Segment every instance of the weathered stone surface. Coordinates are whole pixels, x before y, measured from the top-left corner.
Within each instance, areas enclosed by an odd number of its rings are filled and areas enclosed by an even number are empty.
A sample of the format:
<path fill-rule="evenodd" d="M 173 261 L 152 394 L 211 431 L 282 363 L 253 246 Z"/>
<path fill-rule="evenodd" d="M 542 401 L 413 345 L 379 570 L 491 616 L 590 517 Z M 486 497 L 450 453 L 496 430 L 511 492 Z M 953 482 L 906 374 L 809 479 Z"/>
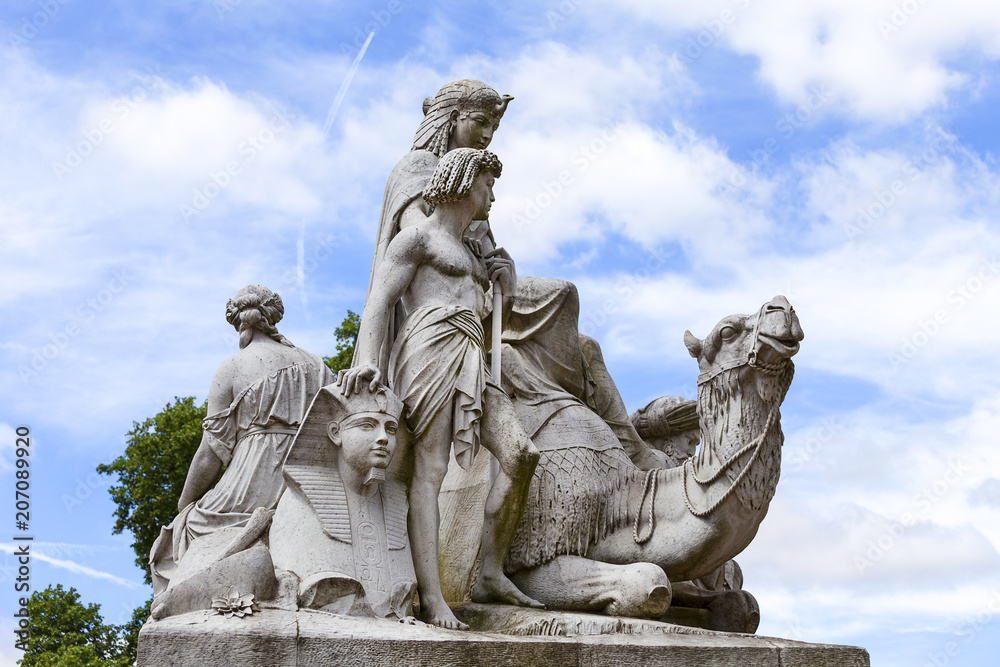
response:
<path fill-rule="evenodd" d="M 139 667 L 217 666 L 262 667 L 324 667 L 338 665 L 392 666 L 421 665 L 444 667 L 474 665 L 632 667 L 636 665 L 674 667 L 708 665 L 715 667 L 869 667 L 869 657 L 864 649 L 693 629 L 661 623 L 583 614 L 568 614 L 496 605 L 466 605 L 457 609 L 459 615 L 471 623 L 504 626 L 509 631 L 530 626 L 552 628 L 553 636 L 519 636 L 472 631 L 462 632 L 425 626 L 343 617 L 310 610 L 292 611 L 269 609 L 242 619 L 228 619 L 202 611 L 145 624 L 140 634 Z M 609 629 L 614 624 L 617 634 L 559 635 L 559 628 Z"/>
<path fill-rule="evenodd" d="M 407 508 L 405 487 L 398 481 L 386 478 L 385 472 L 396 448 L 396 433 L 402 405 L 396 396 L 382 387 L 371 393 L 366 388 L 348 398 L 336 384 L 320 390 L 282 465 L 287 488 L 278 504 L 270 534 L 270 547 L 275 567 L 295 574 L 300 581 L 296 597 L 299 606 L 343 613 L 352 608 L 365 616 L 403 618 L 412 615 L 412 600 L 416 584 L 407 534 Z M 326 607 L 336 603 L 336 610 Z"/>
<path fill-rule="evenodd" d="M 670 583 L 711 576 L 748 545 L 764 517 L 778 482 L 782 439 L 779 408 L 793 376 L 792 362 L 803 336 L 795 311 L 785 297 L 776 297 L 753 314 L 727 316 L 703 342 L 687 333 L 685 344 L 700 363 L 699 411 L 703 439 L 701 450 L 684 465 L 644 471 L 625 443 L 639 439 L 603 362 L 599 344 L 578 334 L 578 296 L 569 282 L 525 278 L 519 281 L 512 312 L 504 332 L 504 387 L 540 456 L 528 493 L 528 503 L 504 567 L 521 590 L 550 608 L 652 618 L 660 617 L 670 599 L 663 593 Z M 743 591 L 698 589 L 686 584 L 675 592 L 681 605 L 711 610 L 713 629 L 754 630 L 760 617 L 753 598 Z M 455 603 L 474 568 L 465 559 L 475 555 L 470 549 L 453 549 L 442 552 L 443 570 L 457 574 L 447 588 Z M 442 504 L 443 526 L 452 536 L 461 522 L 447 513 L 457 503 Z M 444 492 L 456 498 L 474 496 L 464 483 Z M 661 570 L 658 580 L 635 564 L 652 565 Z"/>
<path fill-rule="evenodd" d="M 203 421 L 203 437 L 189 469 L 178 505 L 179 514 L 164 528 L 150 551 L 150 565 L 154 594 L 152 615 L 157 618 L 211 606 L 213 597 L 225 596 L 232 586 L 242 595 L 253 594 L 258 600 L 272 597 L 276 582 L 271 560 L 266 551 L 266 538 L 272 512 L 285 488 L 279 465 L 311 401 L 321 387 L 334 381 L 331 372 L 319 357 L 293 345 L 275 328 L 285 312 L 281 297 L 260 285 L 247 285 L 226 305 L 226 319 L 240 333 L 240 351 L 220 364 L 209 389 L 207 418 Z"/>
<path fill-rule="evenodd" d="M 487 219 L 501 165 L 486 149 L 510 98 L 474 80 L 450 83 L 424 105 L 425 121 L 389 181 L 354 362 L 330 385 L 325 368 L 277 387 L 297 409 L 276 411 L 261 397 L 251 404 L 263 419 L 232 422 L 236 391 L 267 397 L 250 382 L 288 371 L 292 346 L 275 330 L 281 299 L 263 288 L 248 286 L 231 304 L 230 320 L 241 332 L 241 352 L 216 373 L 208 411 L 222 420 L 215 436 L 206 419 L 206 440 L 193 461 L 174 527 L 165 529 L 152 554 L 156 619 L 140 634 L 139 665 L 466 665 L 868 665 L 864 649 L 811 645 L 711 630 L 755 632 L 760 612 L 733 559 L 751 542 L 776 490 L 782 441 L 779 409 L 792 378 L 802 330 L 791 304 L 779 295 L 752 314 L 727 316 L 702 340 L 686 331 L 684 343 L 699 365 L 698 399 L 677 422 L 671 402 L 661 398 L 630 419 L 596 341 L 580 334 L 578 291 L 566 280 L 517 278 L 513 259 L 494 241 Z M 250 590 L 231 588 L 229 605 L 249 606 L 250 592 L 269 601 L 248 618 L 224 618 L 203 610 L 211 587 L 247 578 Z M 225 559 L 243 554 L 267 556 L 264 578 Z M 391 397 L 395 407 L 346 408 L 353 394 L 354 401 Z M 411 619 L 414 583 L 419 587 L 421 624 Z M 682 617 L 705 631 L 656 621 Z M 309 419 L 303 420 L 304 398 L 317 395 Z M 398 425 L 402 454 L 391 464 Z M 224 463 L 229 466 L 215 489 L 207 490 Z M 247 447 L 263 437 L 276 440 L 267 447 Z M 495 457 L 476 456 L 480 444 Z"/>
<path fill-rule="evenodd" d="M 485 354 L 488 343 L 484 328 L 490 302 L 503 304 L 491 317 L 499 317 L 508 308 L 517 285 L 514 263 L 503 248 L 485 249 L 464 239 L 474 220 L 485 220 L 494 199 L 492 186 L 503 170 L 497 157 L 486 150 L 457 145 L 440 157 L 422 194 L 429 213 L 393 237 L 380 261 L 378 256 L 359 329 L 353 366 L 340 372 L 338 382 L 348 396 L 384 379 L 405 405 L 404 415 L 411 437 L 412 468 L 408 471 L 409 533 L 423 620 L 448 629 L 463 627 L 450 610 L 442 593 L 439 564 L 439 498 L 451 450 L 462 468 L 470 469 L 480 444 L 495 456 L 499 464 L 489 492 L 481 535 L 480 566 L 472 597 L 480 601 L 496 601 L 543 606 L 523 594 L 507 577 L 502 568 L 526 501 L 527 488 L 539 456 L 513 411 L 510 399 L 486 374 Z M 479 146 L 488 143 L 484 129 L 499 122 L 498 111 L 506 105 L 491 89 L 478 85 L 487 105 L 474 104 L 467 115 L 478 128 Z M 387 367 L 380 365 L 381 349 L 395 335 Z M 397 332 L 390 317 L 400 305 L 406 314 Z M 505 295 L 499 302 L 486 296 L 491 288 Z M 455 108 L 456 127 L 462 126 L 463 112 Z M 460 96 L 470 87 L 461 83 L 453 93 Z"/>
<path fill-rule="evenodd" d="M 470 600 L 470 594 L 476 578 L 481 535 L 484 521 L 484 511 L 489 485 L 490 454 L 481 450 L 475 458 L 471 469 L 467 471 L 462 469 L 452 455 L 449 467 L 439 495 L 439 504 L 441 517 L 440 540 L 441 585 L 444 597 L 450 603 L 460 603 Z"/>
<path fill-rule="evenodd" d="M 298 628 L 294 611 L 266 610 L 241 618 L 228 618 L 210 611 L 194 612 L 157 621 L 147 621 L 140 633 L 137 659 L 138 665 L 153 667 L 210 666 L 280 666 L 296 664 Z"/>

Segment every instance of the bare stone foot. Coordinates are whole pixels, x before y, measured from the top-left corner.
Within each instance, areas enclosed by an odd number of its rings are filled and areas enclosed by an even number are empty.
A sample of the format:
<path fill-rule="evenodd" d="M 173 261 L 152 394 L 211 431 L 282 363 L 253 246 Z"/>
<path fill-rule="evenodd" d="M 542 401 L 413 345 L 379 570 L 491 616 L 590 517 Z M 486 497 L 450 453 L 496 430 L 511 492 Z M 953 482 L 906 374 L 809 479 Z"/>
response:
<path fill-rule="evenodd" d="M 156 600 L 151 610 L 151 618 L 154 620 L 160 620 L 165 616 L 167 607 L 165 602 L 161 600 Z M 166 598 L 165 594 L 161 594 L 161 595 L 165 601 Z"/>
<path fill-rule="evenodd" d="M 448 629 L 463 630 L 468 630 L 470 626 L 458 620 L 451 610 L 447 605 L 442 605 L 442 608 L 436 609 L 429 608 L 426 613 L 421 614 L 423 622 L 431 625 Z"/>
<path fill-rule="evenodd" d="M 495 602 L 537 608 L 544 608 L 543 604 L 529 597 L 523 593 L 504 575 L 496 576 L 485 575 L 481 573 L 471 593 L 471 599 L 476 602 L 483 603 Z"/>
<path fill-rule="evenodd" d="M 268 530 L 272 522 L 272 517 L 269 511 L 263 507 L 258 507 L 254 511 L 241 532 L 227 547 L 218 559 L 221 560 L 227 557 L 248 549 L 255 542 Z"/>

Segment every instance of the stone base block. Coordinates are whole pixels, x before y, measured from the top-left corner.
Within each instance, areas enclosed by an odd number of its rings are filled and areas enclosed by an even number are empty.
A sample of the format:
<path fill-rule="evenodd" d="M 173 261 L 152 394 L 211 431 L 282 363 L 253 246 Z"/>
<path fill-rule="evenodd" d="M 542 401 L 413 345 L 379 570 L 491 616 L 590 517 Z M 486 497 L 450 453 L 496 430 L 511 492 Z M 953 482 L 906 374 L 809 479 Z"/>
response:
<path fill-rule="evenodd" d="M 138 667 L 322 667 L 340 665 L 399 667 L 406 665 L 453 667 L 471 665 L 543 667 L 599 666 L 618 667 L 652 666 L 813 667 L 869 667 L 868 652 L 861 648 L 813 644 L 742 634 L 713 632 L 657 622 L 531 610 L 512 607 L 467 604 L 455 612 L 473 624 L 474 631 L 464 632 L 386 621 L 372 621 L 307 610 L 265 609 L 246 618 L 227 618 L 208 612 L 195 612 L 145 624 L 139 636 Z"/>

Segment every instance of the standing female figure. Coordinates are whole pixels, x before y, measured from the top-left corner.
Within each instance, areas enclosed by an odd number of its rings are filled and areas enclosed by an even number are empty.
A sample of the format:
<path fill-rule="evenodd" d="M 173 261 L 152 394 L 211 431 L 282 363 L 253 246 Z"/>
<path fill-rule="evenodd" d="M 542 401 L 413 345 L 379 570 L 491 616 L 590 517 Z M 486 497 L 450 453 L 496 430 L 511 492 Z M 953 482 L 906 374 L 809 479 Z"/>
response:
<path fill-rule="evenodd" d="M 270 521 L 260 526 L 249 520 L 259 507 L 273 513 L 285 487 L 281 466 L 286 452 L 313 399 L 321 387 L 335 380 L 321 358 L 297 347 L 280 334 L 275 326 L 285 313 L 280 297 L 265 287 L 250 284 L 227 303 L 226 319 L 240 333 L 240 351 L 221 364 L 211 383 L 202 440 L 192 462 L 178 504 L 179 515 L 163 530 L 151 550 L 150 563 L 155 596 L 214 561 L 222 554 L 232 552 L 233 539 L 251 543 L 259 535 L 240 535 L 248 530 L 263 533 Z"/>

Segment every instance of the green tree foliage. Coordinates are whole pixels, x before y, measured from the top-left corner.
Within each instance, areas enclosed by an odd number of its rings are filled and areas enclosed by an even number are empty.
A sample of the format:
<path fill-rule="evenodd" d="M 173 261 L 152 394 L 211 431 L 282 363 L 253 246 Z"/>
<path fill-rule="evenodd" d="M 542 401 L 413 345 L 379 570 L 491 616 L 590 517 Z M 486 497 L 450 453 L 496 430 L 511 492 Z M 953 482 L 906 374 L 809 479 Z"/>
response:
<path fill-rule="evenodd" d="M 99 473 L 108 475 L 117 474 L 119 483 L 109 488 L 110 495 L 117 506 L 114 533 L 118 534 L 127 528 L 135 539 L 132 546 L 136 556 L 135 563 L 145 574 L 145 583 L 151 583 L 148 567 L 149 552 L 162 527 L 170 523 L 177 513 L 177 503 L 184 485 L 188 468 L 200 443 L 202 435 L 202 423 L 207 411 L 207 403 L 196 405 L 194 397 L 178 398 L 153 417 L 141 423 L 134 422 L 132 430 L 127 433 L 127 446 L 124 454 L 118 457 L 110 464 L 102 464 L 96 468 Z"/>
<path fill-rule="evenodd" d="M 343 369 L 350 368 L 360 327 L 360 315 L 348 309 L 346 317 L 334 333 L 337 340 L 337 354 L 332 357 L 324 357 L 324 362 L 336 373 Z"/>
<path fill-rule="evenodd" d="M 66 590 L 60 585 L 33 592 L 28 602 L 27 648 L 18 664 L 24 667 L 127 667 L 134 662 L 134 650 L 130 655 L 125 635 L 127 626 L 120 627 L 104 624 L 98 604 L 83 605 L 75 588 Z"/>

